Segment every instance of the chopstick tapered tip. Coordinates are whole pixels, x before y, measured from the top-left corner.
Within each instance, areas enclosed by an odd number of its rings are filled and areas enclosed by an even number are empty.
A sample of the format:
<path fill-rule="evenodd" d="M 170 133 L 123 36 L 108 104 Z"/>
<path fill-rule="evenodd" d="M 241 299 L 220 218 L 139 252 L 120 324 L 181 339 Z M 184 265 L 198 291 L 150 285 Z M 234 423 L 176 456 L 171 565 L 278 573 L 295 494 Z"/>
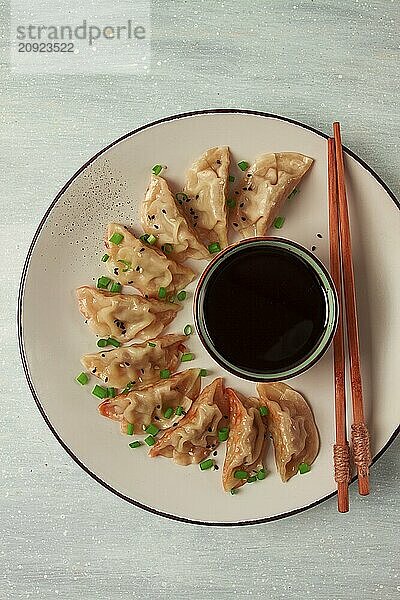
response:
<path fill-rule="evenodd" d="M 345 513 L 349 511 L 349 498 L 348 487 L 348 483 L 347 481 L 345 482 L 339 482 L 338 485 L 338 512 L 343 513 Z"/>
<path fill-rule="evenodd" d="M 367 476 L 359 476 L 358 481 L 358 486 L 359 494 L 363 496 L 365 496 L 369 495 L 370 491 L 369 477 Z"/>

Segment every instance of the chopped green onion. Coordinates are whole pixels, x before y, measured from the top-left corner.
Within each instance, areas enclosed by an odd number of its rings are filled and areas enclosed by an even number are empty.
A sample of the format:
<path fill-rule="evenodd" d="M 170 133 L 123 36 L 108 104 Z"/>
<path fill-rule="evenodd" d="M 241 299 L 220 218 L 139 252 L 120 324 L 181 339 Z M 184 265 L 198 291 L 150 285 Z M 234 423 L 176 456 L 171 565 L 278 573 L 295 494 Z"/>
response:
<path fill-rule="evenodd" d="M 288 195 L 288 199 L 291 199 L 292 198 L 299 192 L 298 188 L 294 188 L 292 192 Z"/>
<path fill-rule="evenodd" d="M 149 234 L 147 238 L 147 243 L 151 245 L 154 245 L 156 243 L 157 239 L 157 237 L 152 234 Z"/>
<path fill-rule="evenodd" d="M 156 343 L 150 342 L 148 342 L 148 346 L 151 347 L 156 347 Z"/>
<path fill-rule="evenodd" d="M 230 494 L 232 495 L 236 495 L 238 492 L 239 491 L 235 488 L 234 488 L 230 490 Z"/>
<path fill-rule="evenodd" d="M 86 385 L 88 383 L 89 379 L 88 375 L 84 372 L 83 372 L 78 376 L 76 377 L 76 381 L 82 385 Z"/>
<path fill-rule="evenodd" d="M 311 469 L 310 465 L 309 465 L 306 463 L 301 463 L 298 468 L 298 470 L 300 474 L 304 474 L 310 471 Z"/>
<path fill-rule="evenodd" d="M 165 299 L 166 297 L 166 288 L 164 287 L 160 287 L 158 293 L 158 298 L 161 299 Z"/>
<path fill-rule="evenodd" d="M 174 413 L 174 411 L 172 407 L 168 407 L 164 413 L 164 417 L 169 420 Z"/>
<path fill-rule="evenodd" d="M 123 272 L 127 272 L 132 267 L 132 263 L 123 259 L 120 259 L 116 262 L 119 262 L 125 265 L 126 268 L 121 271 Z"/>
<path fill-rule="evenodd" d="M 181 362 L 186 362 L 194 360 L 194 358 L 195 358 L 193 353 L 183 353 L 181 357 Z"/>
<path fill-rule="evenodd" d="M 188 200 L 188 199 L 187 195 L 184 193 L 178 192 L 175 196 L 175 197 L 179 204 L 184 204 L 182 203 Z"/>
<path fill-rule="evenodd" d="M 107 396 L 107 388 L 97 385 L 95 385 L 92 391 L 92 395 L 93 395 L 101 399 L 105 399 Z"/>
<path fill-rule="evenodd" d="M 108 344 L 108 340 L 106 339 L 99 339 L 97 342 L 97 346 L 101 348 L 103 348 L 107 346 Z"/>
<path fill-rule="evenodd" d="M 121 393 L 124 394 L 130 393 L 129 392 L 135 384 L 137 382 L 129 382 L 125 388 Z"/>
<path fill-rule="evenodd" d="M 235 177 L 231 175 L 230 174 L 228 178 L 229 182 L 233 182 L 235 181 Z"/>
<path fill-rule="evenodd" d="M 214 465 L 214 460 L 210 459 L 209 459 L 202 462 L 201 462 L 199 466 L 201 470 L 207 470 L 213 467 Z"/>
<path fill-rule="evenodd" d="M 268 413 L 268 408 L 265 406 L 260 406 L 259 411 L 261 416 L 266 416 Z"/>
<path fill-rule="evenodd" d="M 258 476 L 254 475 L 252 476 L 247 479 L 247 483 L 257 482 L 255 481 L 257 481 L 257 477 Z"/>
<path fill-rule="evenodd" d="M 273 224 L 276 229 L 280 229 L 282 228 L 285 221 L 285 217 L 281 216 L 278 216 L 274 221 L 274 223 Z"/>
<path fill-rule="evenodd" d="M 124 238 L 125 237 L 121 234 L 117 232 L 115 232 L 111 237 L 109 240 L 112 244 L 119 245 L 122 241 Z"/>
<path fill-rule="evenodd" d="M 246 471 L 242 470 L 236 470 L 234 474 L 234 478 L 242 480 L 248 478 L 248 474 Z"/>
<path fill-rule="evenodd" d="M 107 388 L 107 396 L 110 398 L 114 398 L 116 395 L 116 389 L 113 387 L 109 388 Z"/>
<path fill-rule="evenodd" d="M 141 446 L 141 442 L 139 441 L 134 441 L 129 444 L 129 447 L 133 448 L 137 448 Z"/>
<path fill-rule="evenodd" d="M 247 170 L 249 167 L 249 163 L 245 161 L 242 161 L 238 163 L 238 167 L 243 171 Z"/>
<path fill-rule="evenodd" d="M 115 339 L 111 337 L 109 337 L 107 341 L 108 345 L 111 345 L 117 348 L 121 346 L 121 343 Z"/>
<path fill-rule="evenodd" d="M 107 288 L 111 281 L 111 279 L 107 277 L 103 276 L 99 278 L 97 282 L 97 288 L 102 289 L 107 289 Z"/>
<path fill-rule="evenodd" d="M 168 379 L 170 377 L 170 373 L 171 374 L 169 369 L 163 369 L 161 370 L 160 371 L 160 378 L 163 379 Z"/>
<path fill-rule="evenodd" d="M 139 237 L 140 241 L 145 242 L 147 243 L 149 235 L 150 234 L 143 234 L 140 238 Z"/>
<path fill-rule="evenodd" d="M 228 427 L 224 427 L 218 431 L 218 438 L 220 442 L 223 442 L 227 440 L 229 436 L 229 429 Z"/>
<path fill-rule="evenodd" d="M 107 262 L 108 258 L 109 260 L 109 256 L 108 254 L 104 254 L 101 259 L 102 262 Z"/>
<path fill-rule="evenodd" d="M 110 292 L 120 293 L 119 292 L 121 291 L 122 287 L 122 285 L 121 284 L 117 282 L 113 282 L 110 288 Z"/>
<path fill-rule="evenodd" d="M 184 327 L 184 334 L 187 336 L 191 335 L 193 331 L 192 325 L 188 324 Z"/>
<path fill-rule="evenodd" d="M 175 410 L 175 415 L 180 416 L 183 414 L 183 407 L 181 406 L 177 406 Z"/>
<path fill-rule="evenodd" d="M 127 426 L 127 435 L 133 435 L 134 431 L 134 425 L 132 423 L 128 423 Z"/>
<path fill-rule="evenodd" d="M 145 432 L 154 436 L 158 434 L 159 433 L 159 429 L 153 424 L 152 423 L 145 428 Z"/>
<path fill-rule="evenodd" d="M 186 291 L 182 290 L 184 291 L 180 291 L 177 295 L 177 299 L 180 301 L 184 301 L 186 299 L 187 295 Z"/>
<path fill-rule="evenodd" d="M 200 372 L 200 377 L 204 377 L 208 376 L 208 371 L 205 369 L 201 369 Z"/>
<path fill-rule="evenodd" d="M 168 243 L 161 246 L 161 250 L 167 254 L 167 253 L 171 253 L 173 250 L 173 245 Z"/>
<path fill-rule="evenodd" d="M 156 442 L 155 438 L 151 435 L 147 436 L 144 441 L 148 446 L 153 446 Z"/>
<path fill-rule="evenodd" d="M 208 246 L 208 249 L 211 255 L 212 254 L 219 252 L 221 249 L 220 245 L 218 242 L 214 242 L 216 243 L 213 243 Z"/>
<path fill-rule="evenodd" d="M 228 199 L 226 203 L 229 208 L 233 208 L 236 206 L 236 202 L 235 199 Z"/>
<path fill-rule="evenodd" d="M 160 174 L 163 168 L 162 165 L 158 164 L 152 167 L 152 173 L 157 176 Z"/>
<path fill-rule="evenodd" d="M 257 473 L 256 475 L 258 480 L 262 480 L 266 478 L 266 473 L 264 469 L 260 469 Z"/>

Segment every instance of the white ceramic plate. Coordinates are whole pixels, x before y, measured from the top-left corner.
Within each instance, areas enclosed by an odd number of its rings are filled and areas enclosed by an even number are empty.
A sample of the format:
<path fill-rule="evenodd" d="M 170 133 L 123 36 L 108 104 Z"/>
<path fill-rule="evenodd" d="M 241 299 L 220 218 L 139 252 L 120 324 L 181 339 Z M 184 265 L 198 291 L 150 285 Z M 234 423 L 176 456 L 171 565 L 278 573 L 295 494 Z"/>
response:
<path fill-rule="evenodd" d="M 59 193 L 42 220 L 29 251 L 22 278 L 19 302 L 19 328 L 21 353 L 27 378 L 37 404 L 48 425 L 70 455 L 92 476 L 110 490 L 137 505 L 172 518 L 210 524 L 239 524 L 272 520 L 307 508 L 329 497 L 336 490 L 332 474 L 332 446 L 334 439 L 334 405 L 331 351 L 309 371 L 288 382 L 306 396 L 313 409 L 321 439 L 320 453 L 309 474 L 296 476 L 284 485 L 276 474 L 271 446 L 267 460 L 268 477 L 262 482 L 246 486 L 235 496 L 222 492 L 220 471 L 201 472 L 197 466 L 182 468 L 163 458 L 150 460 L 144 447 L 133 451 L 128 445 L 132 438 L 120 435 L 118 424 L 100 417 L 97 411 L 97 399 L 90 394 L 94 380 L 86 387 L 79 386 L 73 378 L 81 371 L 80 354 L 96 351 L 95 338 L 84 324 L 76 306 L 74 291 L 77 286 L 92 283 L 102 273 L 103 233 L 108 221 L 120 221 L 140 231 L 138 212 L 152 166 L 157 163 L 169 166 L 164 175 L 180 189 L 183 183 L 185 170 L 205 149 L 215 145 L 229 145 L 232 153 L 232 173 L 238 175 L 236 163 L 241 160 L 252 161 L 258 154 L 268 151 L 298 151 L 315 158 L 315 164 L 297 196 L 286 203 L 284 228 L 274 232 L 314 249 L 318 257 L 327 265 L 329 254 L 328 237 L 326 140 L 324 135 L 298 123 L 271 115 L 243 111 L 221 110 L 175 116 L 143 127 L 123 137 L 99 153 L 78 171 Z M 398 241 L 400 237 L 400 220 L 395 198 L 379 178 L 352 153 L 346 152 L 346 164 L 358 301 L 365 404 L 374 457 L 380 455 L 394 437 L 398 426 L 400 405 L 396 395 L 399 349 L 400 299 Z M 227 384 L 245 393 L 254 394 L 254 384 L 237 378 L 221 369 L 207 354 L 193 335 L 189 345 L 197 359 L 188 365 L 206 368 L 211 372 L 205 384 L 218 375 L 224 375 Z M 192 284 L 183 310 L 168 331 L 181 331 L 186 323 L 193 323 L 190 300 L 195 284 Z M 219 449 L 217 463 L 222 467 L 224 450 Z"/>

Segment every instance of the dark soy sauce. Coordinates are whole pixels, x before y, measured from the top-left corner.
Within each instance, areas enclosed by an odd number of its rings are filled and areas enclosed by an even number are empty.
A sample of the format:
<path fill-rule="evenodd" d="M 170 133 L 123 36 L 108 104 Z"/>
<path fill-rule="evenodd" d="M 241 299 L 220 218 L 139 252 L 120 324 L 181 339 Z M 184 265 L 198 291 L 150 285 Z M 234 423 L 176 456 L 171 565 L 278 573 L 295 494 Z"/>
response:
<path fill-rule="evenodd" d="M 327 316 L 326 296 L 319 279 L 310 266 L 303 259 L 284 249 L 260 245 L 240 250 L 220 265 L 210 277 L 204 297 L 204 321 L 209 336 L 215 348 L 231 365 L 256 373 L 268 373 L 287 370 L 301 363 L 315 348 L 323 334 Z"/>

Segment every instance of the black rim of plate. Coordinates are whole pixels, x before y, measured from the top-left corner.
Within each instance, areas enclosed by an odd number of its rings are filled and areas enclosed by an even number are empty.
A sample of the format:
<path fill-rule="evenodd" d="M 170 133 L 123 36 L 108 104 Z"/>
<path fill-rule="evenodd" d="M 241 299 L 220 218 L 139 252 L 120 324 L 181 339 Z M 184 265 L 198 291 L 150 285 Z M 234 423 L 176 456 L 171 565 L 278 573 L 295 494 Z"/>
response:
<path fill-rule="evenodd" d="M 151 513 L 177 521 L 200 525 L 227 527 L 232 526 L 255 525 L 274 521 L 297 514 L 314 507 L 338 494 L 336 490 L 305 506 L 275 516 L 251 520 L 228 522 L 201 521 L 170 514 L 145 505 L 121 493 L 105 482 L 81 462 L 61 438 L 54 428 L 46 414 L 36 393 L 33 382 L 30 376 L 23 340 L 23 302 L 25 282 L 31 257 L 38 237 L 51 211 L 65 191 L 80 174 L 101 155 L 118 143 L 140 132 L 153 126 L 187 117 L 211 114 L 241 114 L 257 116 L 287 122 L 312 132 L 322 138 L 328 139 L 328 135 L 308 125 L 302 123 L 294 119 L 260 111 L 241 109 L 224 109 L 218 108 L 181 113 L 159 119 L 139 127 L 115 140 L 97 153 L 78 169 L 58 193 L 44 215 L 35 233 L 29 248 L 22 272 L 19 289 L 17 313 L 18 341 L 23 368 L 31 393 L 42 416 L 50 430 L 64 449 L 79 466 L 96 481 L 108 490 L 124 500 Z M 398 208 L 400 209 L 400 203 L 391 190 L 373 169 L 353 152 L 344 146 L 344 151 L 361 165 L 366 171 L 370 173 L 383 188 Z M 400 424 L 393 433 L 385 445 L 372 459 L 372 465 L 379 459 L 396 438 L 400 431 Z M 353 476 L 351 483 L 355 482 L 358 476 Z"/>

